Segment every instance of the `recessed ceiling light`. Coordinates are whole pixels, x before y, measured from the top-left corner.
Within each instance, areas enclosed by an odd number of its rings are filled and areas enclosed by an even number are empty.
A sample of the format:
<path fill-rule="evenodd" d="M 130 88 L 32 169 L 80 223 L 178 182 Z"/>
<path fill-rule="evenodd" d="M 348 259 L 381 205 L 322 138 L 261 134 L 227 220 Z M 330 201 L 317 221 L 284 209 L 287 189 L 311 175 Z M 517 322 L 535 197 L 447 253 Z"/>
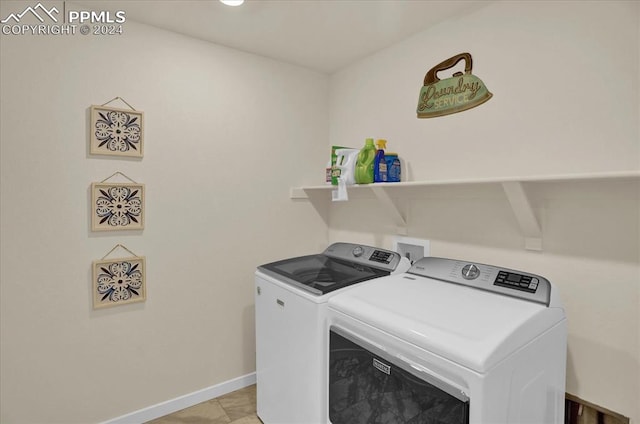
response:
<path fill-rule="evenodd" d="M 222 3 L 229 6 L 238 6 L 244 3 L 244 0 L 220 0 L 221 2 Z"/>

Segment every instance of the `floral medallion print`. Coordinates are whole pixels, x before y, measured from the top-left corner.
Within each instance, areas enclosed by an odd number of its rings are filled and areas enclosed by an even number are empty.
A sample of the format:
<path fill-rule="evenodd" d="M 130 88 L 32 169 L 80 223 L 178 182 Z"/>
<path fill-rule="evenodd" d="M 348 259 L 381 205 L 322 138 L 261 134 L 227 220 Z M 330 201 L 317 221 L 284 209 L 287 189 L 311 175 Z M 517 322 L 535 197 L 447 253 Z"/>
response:
<path fill-rule="evenodd" d="M 97 290 L 102 296 L 101 301 L 108 300 L 114 302 L 123 301 L 140 295 L 139 291 L 142 286 L 142 275 L 138 267 L 139 263 L 134 265 L 129 262 L 117 262 L 105 267 L 101 267 L 102 273 L 98 275 L 97 282 Z"/>
<path fill-rule="evenodd" d="M 140 125 L 136 122 L 138 118 L 123 112 L 112 111 L 107 113 L 99 112 L 100 119 L 97 120 L 95 127 L 95 135 L 99 142 L 98 147 L 105 147 L 111 151 L 119 151 L 124 152 L 130 149 L 137 150 L 140 139 Z"/>
<path fill-rule="evenodd" d="M 144 270 L 144 257 L 132 257 L 134 258 L 123 259 L 112 261 L 104 261 L 94 262 L 94 307 L 112 306 L 129 303 L 144 301 L 146 297 L 146 292 Z"/>
<path fill-rule="evenodd" d="M 139 196 L 139 190 L 133 190 L 127 187 L 112 187 L 106 190 L 100 189 L 101 196 L 96 200 L 96 212 L 100 219 L 99 224 L 107 223 L 112 226 L 129 226 L 132 222 L 139 223 L 138 218 L 141 213 L 141 200 Z"/>
<path fill-rule="evenodd" d="M 107 108 L 99 106 L 91 106 L 91 140 L 90 150 L 92 154 L 142 157 L 143 153 L 143 112 L 130 110 Z"/>
<path fill-rule="evenodd" d="M 136 184 L 119 184 L 117 185 L 99 184 L 93 183 L 93 211 L 92 222 L 93 230 L 119 230 L 142 229 L 143 225 L 144 201 L 144 186 Z"/>

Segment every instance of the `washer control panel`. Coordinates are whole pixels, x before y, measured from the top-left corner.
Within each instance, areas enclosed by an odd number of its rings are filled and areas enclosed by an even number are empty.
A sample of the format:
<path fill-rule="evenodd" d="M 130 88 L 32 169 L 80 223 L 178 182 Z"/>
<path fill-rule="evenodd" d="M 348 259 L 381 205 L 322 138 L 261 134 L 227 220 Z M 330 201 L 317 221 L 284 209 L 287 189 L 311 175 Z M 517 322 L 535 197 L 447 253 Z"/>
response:
<path fill-rule="evenodd" d="M 550 282 L 541 276 L 519 271 L 483 264 L 467 262 L 451 259 L 431 257 L 427 257 L 415 262 L 408 272 L 412 274 L 435 279 L 442 281 L 466 286 L 542 304 L 549 306 L 550 302 L 551 286 Z"/>
<path fill-rule="evenodd" d="M 400 263 L 401 257 L 397 252 L 390 251 L 369 246 L 356 244 L 339 242 L 331 245 L 322 253 L 325 255 L 334 258 L 387 271 L 391 273 L 397 268 Z M 403 271 L 407 271 L 405 267 Z"/>
<path fill-rule="evenodd" d="M 377 262 L 385 264 L 389 264 L 394 257 L 393 252 L 380 250 L 376 249 L 376 251 L 375 249 L 369 258 L 370 262 L 371 261 Z"/>
<path fill-rule="evenodd" d="M 538 278 L 530 275 L 516 273 L 500 270 L 495 280 L 494 285 L 534 293 L 536 292 L 540 281 Z"/>

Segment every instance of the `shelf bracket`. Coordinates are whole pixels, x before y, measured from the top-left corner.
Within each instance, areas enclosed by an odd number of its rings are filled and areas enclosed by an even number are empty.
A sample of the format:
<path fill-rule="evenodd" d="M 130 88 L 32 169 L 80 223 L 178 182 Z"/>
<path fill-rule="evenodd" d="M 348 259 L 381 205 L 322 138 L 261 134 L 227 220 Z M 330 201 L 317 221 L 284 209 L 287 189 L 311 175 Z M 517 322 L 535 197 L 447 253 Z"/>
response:
<path fill-rule="evenodd" d="M 542 233 L 537 219 L 530 204 L 529 200 L 521 182 L 515 181 L 501 183 L 513 211 L 525 238 L 525 249 L 540 251 L 542 250 Z"/>
<path fill-rule="evenodd" d="M 389 195 L 388 191 L 384 187 L 380 186 L 372 185 L 371 189 L 385 211 L 393 220 L 396 226 L 396 233 L 399 235 L 407 235 L 407 224 L 405 218 L 394 201 Z"/>

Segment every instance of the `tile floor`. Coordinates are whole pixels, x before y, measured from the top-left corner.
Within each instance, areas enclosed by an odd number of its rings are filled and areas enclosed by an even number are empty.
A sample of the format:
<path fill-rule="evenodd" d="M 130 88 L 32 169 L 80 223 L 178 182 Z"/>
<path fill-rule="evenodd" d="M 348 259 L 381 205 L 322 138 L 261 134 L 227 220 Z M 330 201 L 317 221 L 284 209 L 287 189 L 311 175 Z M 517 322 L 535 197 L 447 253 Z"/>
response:
<path fill-rule="evenodd" d="M 256 413 L 256 386 L 252 385 L 245 388 L 176 412 L 172 414 L 147 422 L 147 424 L 262 424 Z"/>

